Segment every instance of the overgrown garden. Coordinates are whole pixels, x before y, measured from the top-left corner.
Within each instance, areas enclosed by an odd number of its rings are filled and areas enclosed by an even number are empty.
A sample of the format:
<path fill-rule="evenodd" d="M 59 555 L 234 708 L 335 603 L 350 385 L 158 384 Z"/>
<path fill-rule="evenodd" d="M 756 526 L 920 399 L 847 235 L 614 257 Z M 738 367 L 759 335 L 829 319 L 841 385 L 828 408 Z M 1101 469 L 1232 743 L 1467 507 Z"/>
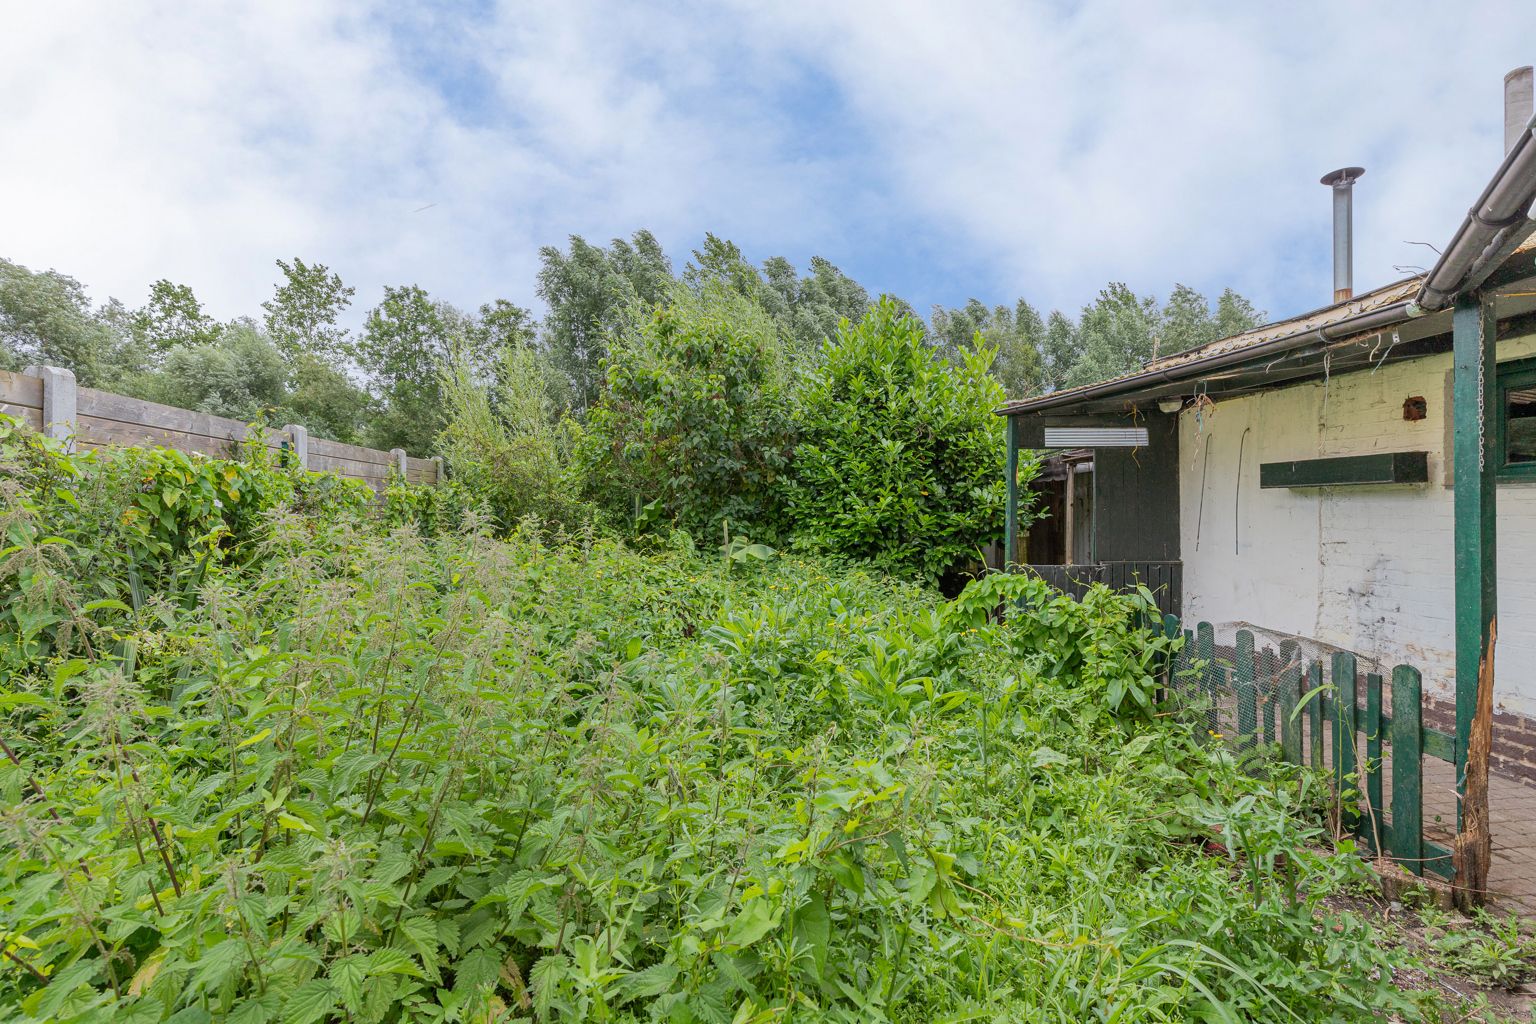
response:
<path fill-rule="evenodd" d="M 1436 1019 L 1437 1000 L 1399 983 L 1411 963 L 1361 917 L 1326 902 L 1364 877 L 1359 860 L 1325 852 L 1319 810 L 1293 778 L 1258 778 L 1160 712 L 1154 694 L 1172 642 L 1142 628 L 1147 602 L 1097 590 L 1078 604 L 1021 577 L 985 576 L 951 601 L 854 560 L 781 554 L 761 544 L 700 545 L 681 529 L 618 541 L 586 521 L 571 529 L 529 518 L 502 529 L 464 489 L 393 489 L 381 507 L 361 487 L 288 468 L 261 448 L 227 462 L 136 448 L 68 456 L 32 433 L 1 425 L 0 634 L 3 859 L 0 863 L 0 1017 L 21 1021 L 609 1021 L 1322 1020 Z"/>

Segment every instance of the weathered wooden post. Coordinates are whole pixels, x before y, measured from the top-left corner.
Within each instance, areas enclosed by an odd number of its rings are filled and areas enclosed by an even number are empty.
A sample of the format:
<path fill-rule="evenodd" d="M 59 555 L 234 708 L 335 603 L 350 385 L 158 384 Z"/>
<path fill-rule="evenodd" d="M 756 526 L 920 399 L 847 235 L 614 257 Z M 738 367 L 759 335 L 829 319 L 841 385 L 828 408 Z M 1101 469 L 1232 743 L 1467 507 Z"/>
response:
<path fill-rule="evenodd" d="M 1496 611 L 1496 435 L 1487 422 L 1497 403 L 1496 320 L 1492 300 L 1472 294 L 1456 299 L 1453 316 L 1455 632 L 1456 756 L 1459 830 L 1456 842 L 1457 892 L 1479 898 L 1487 883 L 1486 791 L 1468 792 L 1468 751 L 1480 703 L 1479 688 L 1485 681 L 1490 690 L 1488 704 L 1491 713 L 1492 666 Z M 1481 826 L 1481 836 L 1468 833 L 1468 824 Z M 1482 807 L 1468 808 L 1468 799 L 1480 799 Z"/>
<path fill-rule="evenodd" d="M 79 426 L 78 417 L 78 388 L 74 373 L 70 369 L 43 365 L 31 365 L 23 370 L 24 375 L 41 379 L 43 383 L 43 403 L 42 412 L 43 434 L 66 443 L 66 450 L 73 451 Z"/>

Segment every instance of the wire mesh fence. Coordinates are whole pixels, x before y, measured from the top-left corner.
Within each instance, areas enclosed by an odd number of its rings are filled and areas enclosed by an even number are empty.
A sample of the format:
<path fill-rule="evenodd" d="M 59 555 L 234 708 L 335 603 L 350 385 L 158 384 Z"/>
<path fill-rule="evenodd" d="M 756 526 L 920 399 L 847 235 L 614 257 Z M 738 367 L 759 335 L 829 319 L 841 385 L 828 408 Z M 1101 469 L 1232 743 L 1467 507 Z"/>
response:
<path fill-rule="evenodd" d="M 1325 771 L 1335 778 L 1337 826 L 1355 834 L 1365 851 L 1394 862 L 1415 875 L 1452 877 L 1451 852 L 1458 825 L 1456 746 L 1453 716 L 1445 703 L 1426 696 L 1418 671 L 1410 666 L 1386 666 L 1330 644 L 1236 621 L 1201 624 L 1185 632 L 1188 639 L 1171 679 L 1169 698 L 1196 727 L 1258 763 L 1278 758 Z M 1494 854 L 1487 887 L 1491 904 L 1536 916 L 1536 786 L 1497 766 L 1490 774 L 1489 798 Z"/>

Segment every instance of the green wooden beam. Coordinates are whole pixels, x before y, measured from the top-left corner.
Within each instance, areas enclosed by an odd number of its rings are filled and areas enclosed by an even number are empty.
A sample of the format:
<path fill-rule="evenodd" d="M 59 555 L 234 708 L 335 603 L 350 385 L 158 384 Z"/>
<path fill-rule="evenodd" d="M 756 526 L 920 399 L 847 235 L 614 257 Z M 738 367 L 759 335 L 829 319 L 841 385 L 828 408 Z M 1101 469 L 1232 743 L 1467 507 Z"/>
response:
<path fill-rule="evenodd" d="M 1017 423 L 1018 417 L 1007 417 L 1005 421 L 1007 442 L 1006 473 L 1006 502 L 1004 571 L 1010 570 L 1013 565 L 1018 563 L 1019 519 L 1018 466 L 1019 451 Z"/>
<path fill-rule="evenodd" d="M 1422 483 L 1428 482 L 1427 451 L 1407 451 L 1270 463 L 1260 465 L 1260 488 L 1293 488 L 1344 485 Z"/>
<path fill-rule="evenodd" d="M 1456 753 L 1458 798 L 1463 794 L 1468 741 L 1476 705 L 1480 670 L 1496 609 L 1496 474 L 1495 425 L 1489 421 L 1496 417 L 1496 321 L 1492 300 L 1468 295 L 1456 301 L 1453 317 L 1455 632 Z"/>

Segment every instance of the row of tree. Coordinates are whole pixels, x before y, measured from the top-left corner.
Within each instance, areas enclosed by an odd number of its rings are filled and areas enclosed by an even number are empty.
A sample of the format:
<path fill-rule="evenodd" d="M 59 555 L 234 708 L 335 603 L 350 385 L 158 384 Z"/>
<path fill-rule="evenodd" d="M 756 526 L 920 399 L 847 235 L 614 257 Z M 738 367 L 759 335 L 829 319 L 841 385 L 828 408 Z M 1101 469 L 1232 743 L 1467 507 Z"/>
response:
<path fill-rule="evenodd" d="M 523 307 L 499 298 L 467 313 L 413 285 L 386 288 L 357 331 L 344 326 L 356 292 L 323 264 L 278 260 L 280 280 L 259 314 L 222 322 L 207 313 L 189 286 L 158 280 L 143 306 L 131 309 L 115 299 L 94 305 L 80 282 L 55 270 L 39 272 L 0 258 L 0 369 L 38 362 L 71 367 L 84 385 L 222 415 L 303 423 L 318 435 L 426 454 L 446 425 L 443 371 L 452 364 L 478 381 L 496 383 L 508 348 L 527 349 L 544 383 L 551 414 L 583 419 L 603 390 L 610 344 L 636 310 L 663 304 L 678 285 L 696 290 L 715 283 L 751 301 L 795 351 L 813 354 L 844 319 L 857 323 L 874 305 L 867 290 L 825 259 L 814 258 L 806 275 L 781 256 L 754 265 L 733 242 L 709 234 L 679 274 L 653 234 L 642 231 L 604 247 L 573 236 L 567 248 L 543 248 L 536 289 L 547 310 L 541 321 Z M 1261 316 L 1246 299 L 1227 289 L 1215 303 L 1181 284 L 1164 303 L 1115 282 L 1073 318 L 1057 310 L 1044 317 L 1026 301 L 990 307 L 975 299 L 958 308 L 935 307 L 924 329 L 927 343 L 955 359 L 984 345 L 998 350 L 991 371 L 1011 398 L 1092 382 L 1132 370 L 1157 354 L 1169 354 L 1253 327 Z M 899 312 L 911 314 L 910 305 L 891 297 Z"/>

